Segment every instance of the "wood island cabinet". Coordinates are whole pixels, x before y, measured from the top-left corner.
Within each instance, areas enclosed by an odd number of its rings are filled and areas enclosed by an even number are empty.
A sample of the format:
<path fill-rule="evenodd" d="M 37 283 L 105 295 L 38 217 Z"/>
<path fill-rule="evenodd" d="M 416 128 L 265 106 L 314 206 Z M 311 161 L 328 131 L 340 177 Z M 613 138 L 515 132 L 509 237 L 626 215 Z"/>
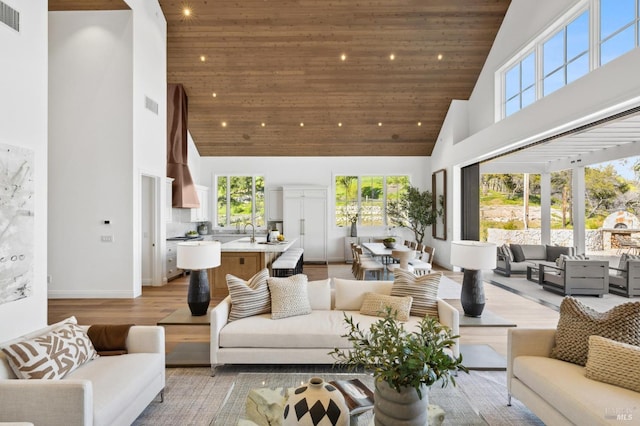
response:
<path fill-rule="evenodd" d="M 226 275 L 230 274 L 246 280 L 250 279 L 255 274 L 266 267 L 270 269 L 272 261 L 276 258 L 279 253 L 267 252 L 221 252 L 221 266 L 208 270 L 211 295 L 213 297 L 225 297 L 229 294 L 226 282 Z"/>

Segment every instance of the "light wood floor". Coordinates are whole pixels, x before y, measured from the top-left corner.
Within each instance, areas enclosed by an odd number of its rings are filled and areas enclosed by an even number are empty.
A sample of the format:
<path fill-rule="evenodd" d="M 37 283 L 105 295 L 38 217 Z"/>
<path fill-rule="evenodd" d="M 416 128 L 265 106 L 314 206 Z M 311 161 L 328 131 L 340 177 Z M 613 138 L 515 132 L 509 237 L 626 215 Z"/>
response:
<path fill-rule="evenodd" d="M 140 325 L 155 325 L 158 321 L 178 309 L 186 306 L 186 299 L 188 278 L 179 278 L 162 287 L 143 287 L 142 296 L 135 299 L 49 299 L 48 304 L 48 323 L 56 322 L 74 314 L 80 324 L 115 324 L 130 323 Z M 485 284 L 486 308 L 498 315 L 516 323 L 518 327 L 529 328 L 555 328 L 558 320 L 558 312 L 491 285 Z M 507 327 L 463 327 L 461 331 L 461 343 L 490 345 L 498 352 L 506 356 Z M 167 326 L 166 331 L 166 351 L 172 350 L 176 344 L 183 342 L 209 342 L 209 328 L 201 326 Z M 326 266 L 305 265 L 304 271 L 310 280 L 327 279 Z M 461 283 L 462 274 L 444 270 L 446 276 Z M 215 306 L 221 299 L 213 299 L 210 305 Z"/>

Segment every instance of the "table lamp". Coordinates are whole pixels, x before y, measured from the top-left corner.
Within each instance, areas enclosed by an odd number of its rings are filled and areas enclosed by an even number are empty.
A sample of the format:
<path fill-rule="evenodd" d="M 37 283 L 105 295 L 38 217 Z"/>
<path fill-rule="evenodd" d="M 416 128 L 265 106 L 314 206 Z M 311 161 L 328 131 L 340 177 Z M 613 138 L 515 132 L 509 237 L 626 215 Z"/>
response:
<path fill-rule="evenodd" d="M 187 300 L 190 309 L 193 316 L 201 316 L 206 315 L 209 306 L 210 298 L 210 292 L 207 269 L 216 267 L 221 264 L 221 243 L 217 241 L 197 241 L 195 242 L 185 242 L 177 244 L 177 267 L 182 269 L 191 270 Z"/>
<path fill-rule="evenodd" d="M 452 241 L 451 246 L 451 264 L 460 267 L 464 269 L 464 274 L 461 293 L 461 303 L 466 316 L 475 317 L 480 317 L 484 308 L 485 300 L 482 276 L 482 269 L 494 269 L 496 265 L 497 246 L 495 244 L 468 240 Z"/>

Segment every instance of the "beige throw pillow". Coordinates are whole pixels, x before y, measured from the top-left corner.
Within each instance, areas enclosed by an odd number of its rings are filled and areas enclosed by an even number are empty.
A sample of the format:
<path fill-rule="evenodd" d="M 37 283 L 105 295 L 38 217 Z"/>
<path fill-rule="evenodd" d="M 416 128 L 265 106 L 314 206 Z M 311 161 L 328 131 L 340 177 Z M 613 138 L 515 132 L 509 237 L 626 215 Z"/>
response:
<path fill-rule="evenodd" d="M 231 308 L 228 321 L 233 321 L 242 318 L 271 312 L 271 300 L 267 281 L 269 277 L 269 270 L 265 268 L 246 281 L 233 275 L 227 274 L 226 279 L 231 301 Z"/>
<path fill-rule="evenodd" d="M 618 342 L 613 340 L 598 336 L 589 336 L 589 343 L 588 357 L 586 365 L 586 377 L 590 379 L 618 386 L 638 392 L 640 392 L 640 369 L 636 368 L 640 365 L 640 347 Z"/>
<path fill-rule="evenodd" d="M 416 276 L 411 272 L 399 269 L 394 270 L 394 282 L 391 291 L 391 296 L 411 296 L 413 299 L 410 315 L 422 317 L 429 316 L 438 319 L 438 308 L 437 301 L 438 289 L 442 274 L 440 273 L 433 273 L 420 276 Z"/>
<path fill-rule="evenodd" d="M 360 314 L 367 315 L 385 317 L 387 308 L 391 308 L 392 313 L 396 313 L 396 319 L 400 321 L 408 321 L 410 316 L 410 312 L 413 298 L 409 296 L 401 297 L 385 295 L 376 293 L 369 292 L 365 294 L 363 303 L 360 310 Z"/>
<path fill-rule="evenodd" d="M 7 356 L 10 365 L 17 377 L 23 379 L 61 379 L 80 366 L 98 357 L 93 345 L 84 329 L 76 324 L 68 323 L 62 326 L 35 337 L 29 338 L 12 343 L 2 348 L 3 353 Z"/>
<path fill-rule="evenodd" d="M 560 317 L 558 323 L 555 340 L 555 345 L 551 353 L 551 357 L 584 366 L 586 364 L 589 347 L 589 337 L 594 335 L 633 345 L 640 346 L 640 302 L 632 302 L 619 305 L 606 312 L 598 312 L 586 306 L 573 297 L 564 297 L 560 307 Z"/>
<path fill-rule="evenodd" d="M 308 297 L 307 280 L 307 276 L 303 274 L 296 275 L 284 278 L 270 277 L 268 280 L 268 284 L 271 295 L 271 319 L 280 319 L 295 316 L 310 314 L 312 311 Z"/>

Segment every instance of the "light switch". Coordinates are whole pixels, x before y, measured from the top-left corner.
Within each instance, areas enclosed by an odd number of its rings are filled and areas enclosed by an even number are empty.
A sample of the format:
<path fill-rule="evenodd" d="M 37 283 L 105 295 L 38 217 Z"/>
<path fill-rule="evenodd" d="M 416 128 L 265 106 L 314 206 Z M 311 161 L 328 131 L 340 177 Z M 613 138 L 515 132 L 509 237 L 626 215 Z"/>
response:
<path fill-rule="evenodd" d="M 104 235 L 102 236 L 101 237 L 101 241 L 104 242 L 113 242 L 113 236 L 111 235 Z"/>

